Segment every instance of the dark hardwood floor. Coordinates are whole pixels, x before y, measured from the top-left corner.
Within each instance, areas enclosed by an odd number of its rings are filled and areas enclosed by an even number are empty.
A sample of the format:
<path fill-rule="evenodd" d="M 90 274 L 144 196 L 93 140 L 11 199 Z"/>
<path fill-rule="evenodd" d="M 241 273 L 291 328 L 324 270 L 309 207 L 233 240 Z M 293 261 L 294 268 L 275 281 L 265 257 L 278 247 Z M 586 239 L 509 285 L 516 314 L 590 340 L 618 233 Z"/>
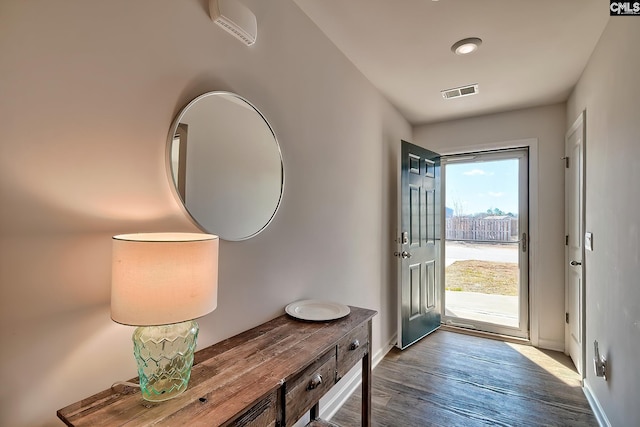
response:
<path fill-rule="evenodd" d="M 579 377 L 569 358 L 561 353 L 537 349 L 533 347 L 439 330 L 404 351 L 393 348 L 373 371 L 372 426 L 412 427 L 433 426 L 598 426 L 597 422 L 581 389 Z M 351 396 L 331 421 L 346 427 L 360 425 L 360 391 Z"/>

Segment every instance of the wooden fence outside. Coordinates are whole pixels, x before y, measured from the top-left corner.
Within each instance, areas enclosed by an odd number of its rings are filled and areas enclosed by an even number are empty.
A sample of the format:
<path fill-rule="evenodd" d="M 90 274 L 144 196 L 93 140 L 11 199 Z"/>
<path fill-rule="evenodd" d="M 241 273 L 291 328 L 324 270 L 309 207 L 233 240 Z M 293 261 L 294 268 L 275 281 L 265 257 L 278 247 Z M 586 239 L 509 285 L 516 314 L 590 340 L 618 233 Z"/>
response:
<path fill-rule="evenodd" d="M 483 218 L 461 217 L 446 218 L 446 240 L 453 240 L 486 241 L 507 242 L 518 241 L 518 222 L 517 218 L 506 217 L 502 218 Z"/>

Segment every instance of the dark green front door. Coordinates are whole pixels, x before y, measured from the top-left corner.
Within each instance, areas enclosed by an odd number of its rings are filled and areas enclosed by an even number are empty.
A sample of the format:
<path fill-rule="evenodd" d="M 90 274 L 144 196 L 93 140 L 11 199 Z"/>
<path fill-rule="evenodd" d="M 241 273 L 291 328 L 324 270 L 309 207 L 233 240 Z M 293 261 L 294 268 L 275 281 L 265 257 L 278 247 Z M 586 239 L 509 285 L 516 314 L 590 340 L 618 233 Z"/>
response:
<path fill-rule="evenodd" d="M 401 213 L 399 250 L 397 254 L 401 262 L 400 295 L 400 311 L 398 348 L 405 348 L 438 328 L 441 324 L 439 281 L 441 239 L 440 202 L 440 155 L 402 140 L 401 181 Z"/>

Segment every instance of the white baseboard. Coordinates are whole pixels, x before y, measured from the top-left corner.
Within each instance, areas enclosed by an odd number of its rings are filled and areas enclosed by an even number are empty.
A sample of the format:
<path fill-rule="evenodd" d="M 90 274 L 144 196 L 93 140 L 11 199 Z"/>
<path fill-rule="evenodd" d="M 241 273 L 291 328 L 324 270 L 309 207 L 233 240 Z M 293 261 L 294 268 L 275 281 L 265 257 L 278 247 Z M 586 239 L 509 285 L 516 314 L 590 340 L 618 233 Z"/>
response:
<path fill-rule="evenodd" d="M 551 350 L 562 352 L 564 353 L 565 351 L 565 345 L 564 341 L 547 340 L 545 339 L 539 338 L 536 347 Z"/>
<path fill-rule="evenodd" d="M 393 334 L 395 335 L 380 349 L 373 355 L 372 360 L 372 369 L 374 369 L 383 359 L 392 348 L 396 345 L 397 341 L 397 334 Z"/>
<path fill-rule="evenodd" d="M 354 374 L 345 376 L 340 381 L 336 387 L 340 387 L 339 391 L 325 404 L 320 406 L 320 416 L 322 419 L 329 420 L 333 417 L 342 406 L 353 393 L 361 383 L 361 374 L 359 370 Z"/>
<path fill-rule="evenodd" d="M 340 387 L 336 394 L 327 402 L 321 406 L 320 414 L 321 418 L 328 420 L 331 419 L 353 393 L 360 385 L 362 381 L 361 373 L 361 369 L 355 369 L 343 377 L 336 387 Z M 383 359 L 386 354 L 394 347 L 398 337 L 394 335 L 387 344 L 377 351 L 372 357 L 372 369 L 374 369 Z"/>
<path fill-rule="evenodd" d="M 585 395 L 591 407 L 598 422 L 601 427 L 611 427 L 611 424 L 608 419 L 604 411 L 599 402 L 592 392 L 590 388 L 586 379 L 585 379 L 583 383 L 584 384 L 582 388 Z"/>

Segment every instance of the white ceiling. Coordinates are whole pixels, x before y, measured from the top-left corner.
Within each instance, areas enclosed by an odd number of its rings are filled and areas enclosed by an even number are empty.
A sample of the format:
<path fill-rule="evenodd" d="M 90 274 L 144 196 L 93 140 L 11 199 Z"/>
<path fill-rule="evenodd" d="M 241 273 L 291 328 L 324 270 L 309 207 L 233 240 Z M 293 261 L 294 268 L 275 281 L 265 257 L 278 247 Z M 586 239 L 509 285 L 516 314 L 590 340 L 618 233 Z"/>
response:
<path fill-rule="evenodd" d="M 608 2 L 603 0 L 299 0 L 293 0 L 356 66 L 413 125 L 549 104 L 566 100 L 582 71 L 609 18 Z M 449 50 L 455 42 L 466 37 L 479 37 L 484 41 L 477 52 L 466 56 L 457 56 Z M 446 100 L 441 97 L 440 90 L 478 83 L 480 92 L 476 95 Z"/>

